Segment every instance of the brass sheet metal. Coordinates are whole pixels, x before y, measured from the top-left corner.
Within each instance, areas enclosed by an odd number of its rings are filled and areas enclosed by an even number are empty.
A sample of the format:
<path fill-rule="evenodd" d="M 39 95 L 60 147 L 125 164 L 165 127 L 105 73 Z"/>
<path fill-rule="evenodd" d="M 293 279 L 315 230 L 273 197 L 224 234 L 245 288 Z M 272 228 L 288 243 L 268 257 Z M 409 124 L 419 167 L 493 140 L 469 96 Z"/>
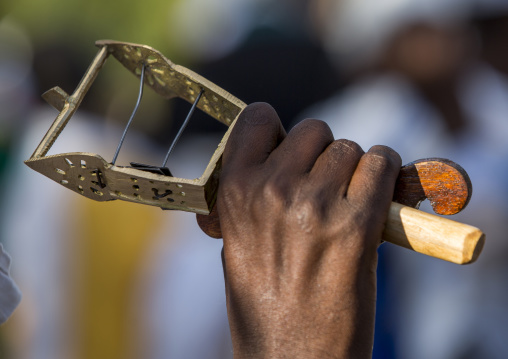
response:
<path fill-rule="evenodd" d="M 27 161 L 25 163 L 34 170 L 43 174 L 54 181 L 73 191 L 86 197 L 98 201 L 108 201 L 117 199 L 160 207 L 166 209 L 174 209 L 190 211 L 200 213 L 206 213 L 207 204 L 204 195 L 204 185 L 199 179 L 189 180 L 150 173 L 131 168 L 111 165 L 100 156 L 92 153 L 65 153 Z"/>

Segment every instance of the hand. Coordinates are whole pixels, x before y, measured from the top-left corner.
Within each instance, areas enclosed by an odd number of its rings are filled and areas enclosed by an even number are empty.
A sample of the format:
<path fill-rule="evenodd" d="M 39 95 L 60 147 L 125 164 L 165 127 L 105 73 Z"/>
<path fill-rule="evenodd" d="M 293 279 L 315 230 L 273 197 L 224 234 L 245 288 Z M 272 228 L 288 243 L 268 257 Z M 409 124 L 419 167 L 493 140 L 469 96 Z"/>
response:
<path fill-rule="evenodd" d="M 335 140 L 327 124 L 316 120 L 306 120 L 297 125 L 287 136 L 274 110 L 266 104 L 254 104 L 247 107 L 239 117 L 226 146 L 217 201 L 217 212 L 224 241 L 223 258 L 228 314 L 235 358 L 371 358 L 375 310 L 377 252 L 401 163 L 400 157 L 390 148 L 379 146 L 373 147 L 366 154 L 354 141 Z"/>

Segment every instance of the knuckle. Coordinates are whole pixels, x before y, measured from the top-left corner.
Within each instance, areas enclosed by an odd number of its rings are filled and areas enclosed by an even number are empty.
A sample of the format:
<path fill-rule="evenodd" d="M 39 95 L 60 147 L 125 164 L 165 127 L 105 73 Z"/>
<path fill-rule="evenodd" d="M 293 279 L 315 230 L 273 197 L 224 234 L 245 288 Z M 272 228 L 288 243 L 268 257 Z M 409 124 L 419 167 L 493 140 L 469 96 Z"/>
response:
<path fill-rule="evenodd" d="M 321 229 L 325 227 L 321 224 L 325 218 L 322 207 L 314 198 L 307 196 L 306 198 L 300 199 L 294 203 L 291 207 L 290 214 L 290 218 L 294 226 L 307 233 L 314 232 L 316 228 Z"/>
<path fill-rule="evenodd" d="M 400 157 L 397 152 L 389 147 L 385 146 L 378 145 L 371 148 L 365 155 L 371 168 L 376 171 L 384 173 L 399 170 L 401 165 L 401 161 Z"/>
<path fill-rule="evenodd" d="M 364 152 L 360 146 L 356 142 L 344 139 L 339 139 L 341 140 L 336 140 L 329 145 L 326 150 L 334 161 L 346 161 L 346 163 L 351 163 L 358 162 L 364 154 Z"/>
<path fill-rule="evenodd" d="M 326 131 L 330 130 L 329 126 L 324 121 L 313 118 L 309 118 L 302 120 L 299 124 L 299 126 L 303 126 L 307 128 L 319 131 Z"/>
<path fill-rule="evenodd" d="M 343 151 L 351 153 L 351 154 L 362 155 L 365 153 L 359 144 L 351 140 L 343 139 L 339 139 L 334 142 L 334 144 Z"/>
<path fill-rule="evenodd" d="M 266 224 L 286 213 L 287 206 L 290 201 L 288 199 L 287 191 L 282 184 L 273 178 L 269 178 L 259 185 L 254 187 L 252 192 L 249 193 L 249 197 L 240 199 L 244 204 L 244 208 L 248 209 L 253 217 L 258 219 L 262 219 Z"/>
<path fill-rule="evenodd" d="M 254 126 L 259 125 L 264 125 L 271 122 L 278 117 L 275 111 L 272 106 L 266 103 L 259 102 L 248 105 L 241 113 L 240 116 L 240 120 Z"/>
<path fill-rule="evenodd" d="M 220 181 L 218 196 L 226 203 L 229 205 L 235 205 L 238 203 L 242 203 L 245 199 L 249 197 L 251 190 L 252 182 L 248 176 L 244 172 L 238 171 L 225 171 L 223 170 L 221 174 Z"/>
<path fill-rule="evenodd" d="M 310 119 L 305 119 L 298 123 L 290 132 L 301 132 L 306 134 L 306 136 L 318 135 L 323 136 L 323 135 L 328 137 L 333 135 L 331 130 L 329 126 L 323 121 L 317 119 L 313 119 L 309 118 Z"/>
<path fill-rule="evenodd" d="M 219 188 L 219 196 L 221 200 L 229 206 L 235 204 L 239 202 L 246 197 L 245 194 L 245 187 L 241 185 L 241 183 L 230 178 L 223 180 L 221 185 Z"/>
<path fill-rule="evenodd" d="M 296 181 L 285 173 L 273 173 L 267 174 L 266 170 L 258 169 L 254 171 L 239 171 L 223 172 L 220 179 L 219 193 L 218 194 L 222 202 L 232 208 L 237 208 L 248 209 L 260 215 L 269 211 L 282 210 L 288 207 L 292 202 L 291 197 L 297 187 Z"/>
<path fill-rule="evenodd" d="M 277 202 L 279 203 L 283 203 L 288 201 L 290 188 L 293 187 L 288 184 L 288 180 L 283 176 L 277 175 L 273 175 L 268 178 L 265 182 L 262 188 L 260 195 L 264 201 L 272 204 Z"/>

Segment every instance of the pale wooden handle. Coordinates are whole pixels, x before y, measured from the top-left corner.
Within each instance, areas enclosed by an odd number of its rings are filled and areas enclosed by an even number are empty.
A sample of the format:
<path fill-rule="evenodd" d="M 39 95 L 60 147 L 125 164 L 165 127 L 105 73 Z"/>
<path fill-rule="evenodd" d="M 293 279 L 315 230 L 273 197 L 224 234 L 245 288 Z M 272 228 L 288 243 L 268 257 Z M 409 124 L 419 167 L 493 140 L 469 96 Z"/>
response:
<path fill-rule="evenodd" d="M 485 240 L 485 235 L 477 228 L 434 215 L 393 202 L 390 208 L 388 218 L 383 235 L 383 240 L 427 255 L 455 263 L 460 264 L 466 264 L 474 262 L 478 257 L 483 247 Z"/>

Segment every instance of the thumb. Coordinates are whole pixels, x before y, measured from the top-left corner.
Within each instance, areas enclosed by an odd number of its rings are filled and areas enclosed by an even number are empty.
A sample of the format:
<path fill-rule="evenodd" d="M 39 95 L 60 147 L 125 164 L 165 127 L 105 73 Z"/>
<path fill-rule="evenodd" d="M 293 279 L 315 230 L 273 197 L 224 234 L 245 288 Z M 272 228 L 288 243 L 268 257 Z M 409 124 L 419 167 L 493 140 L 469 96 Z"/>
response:
<path fill-rule="evenodd" d="M 197 214 L 196 216 L 197 222 L 202 231 L 209 236 L 213 238 L 222 238 L 222 233 L 221 231 L 219 215 L 217 209 L 217 205 L 215 204 L 212 209 L 209 215 L 205 215 Z"/>

